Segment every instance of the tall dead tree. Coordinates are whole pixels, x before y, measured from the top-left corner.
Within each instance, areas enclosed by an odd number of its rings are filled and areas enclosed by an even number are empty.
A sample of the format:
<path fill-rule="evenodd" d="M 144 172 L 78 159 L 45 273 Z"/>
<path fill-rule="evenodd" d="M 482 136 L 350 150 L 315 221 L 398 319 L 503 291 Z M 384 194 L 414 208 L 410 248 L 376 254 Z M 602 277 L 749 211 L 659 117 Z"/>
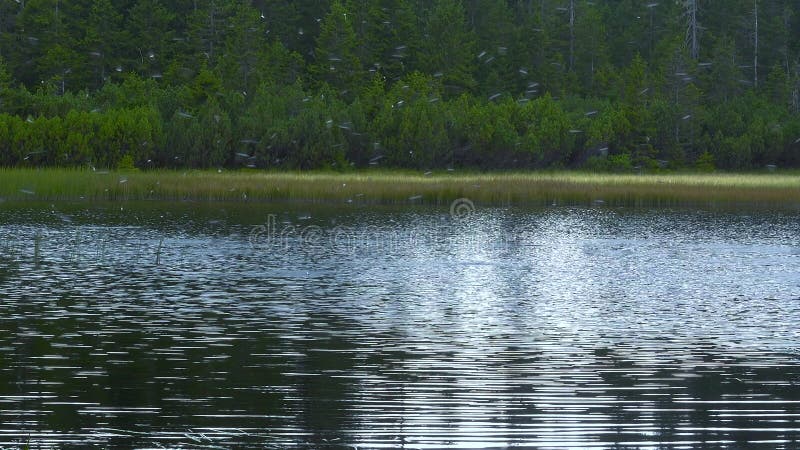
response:
<path fill-rule="evenodd" d="M 795 63 L 793 78 L 792 91 L 792 107 L 794 112 L 796 113 L 800 112 L 800 63 Z"/>
<path fill-rule="evenodd" d="M 759 40 L 759 35 L 758 8 L 758 0 L 754 0 L 754 9 L 753 13 L 754 17 L 754 58 L 753 62 L 754 84 L 754 88 L 758 88 L 758 62 Z"/>
<path fill-rule="evenodd" d="M 648 58 L 653 58 L 654 31 L 654 9 L 660 4 L 657 2 L 651 2 L 646 5 L 649 11 L 649 21 L 648 54 Z"/>
<path fill-rule="evenodd" d="M 569 68 L 572 72 L 574 69 L 574 50 L 575 36 L 574 32 L 575 16 L 575 0 L 570 0 L 569 9 L 569 18 L 570 40 Z"/>
<path fill-rule="evenodd" d="M 555 8 L 560 11 L 565 12 L 570 16 L 568 17 L 569 23 L 569 44 L 568 67 L 569 71 L 573 71 L 575 58 L 574 56 L 575 38 L 574 28 L 575 24 L 575 0 L 569 0 L 568 7 L 561 7 Z"/>
<path fill-rule="evenodd" d="M 686 43 L 689 50 L 690 57 L 695 60 L 697 60 L 699 56 L 698 24 L 697 19 L 697 12 L 698 8 L 697 4 L 698 0 L 685 0 L 684 4 L 686 9 L 685 13 L 687 18 Z"/>

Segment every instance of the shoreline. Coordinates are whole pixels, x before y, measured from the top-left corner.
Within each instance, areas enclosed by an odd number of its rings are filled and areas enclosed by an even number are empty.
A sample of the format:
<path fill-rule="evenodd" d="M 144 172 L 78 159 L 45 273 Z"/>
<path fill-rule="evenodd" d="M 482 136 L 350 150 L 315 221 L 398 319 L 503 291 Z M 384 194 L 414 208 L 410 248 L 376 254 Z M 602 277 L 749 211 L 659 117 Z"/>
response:
<path fill-rule="evenodd" d="M 0 170 L 0 201 L 148 201 L 347 203 L 401 205 L 446 205 L 461 197 L 486 206 L 592 205 L 660 207 L 734 205 L 800 207 L 800 173 L 738 173 L 614 174 L 566 171 L 556 172 L 499 172 L 477 173 L 441 172 L 423 174 L 406 171 L 318 172 L 182 171 L 147 171 L 111 172 L 68 169 L 4 169 Z"/>

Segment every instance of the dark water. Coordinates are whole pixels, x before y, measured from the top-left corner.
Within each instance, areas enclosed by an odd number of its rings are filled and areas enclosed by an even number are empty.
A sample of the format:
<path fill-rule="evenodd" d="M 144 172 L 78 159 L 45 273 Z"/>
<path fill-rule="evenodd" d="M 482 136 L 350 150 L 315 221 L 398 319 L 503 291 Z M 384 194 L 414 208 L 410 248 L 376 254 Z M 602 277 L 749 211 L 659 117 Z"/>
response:
<path fill-rule="evenodd" d="M 800 214 L 793 212 L 651 211 L 616 209 L 479 209 L 467 217 L 452 218 L 448 210 L 267 206 L 130 205 L 120 206 L 43 205 L 17 206 L 0 204 L 0 448 L 175 448 L 308 447 L 312 448 L 567 447 L 742 447 L 759 443 L 772 448 L 797 448 L 800 437 Z"/>

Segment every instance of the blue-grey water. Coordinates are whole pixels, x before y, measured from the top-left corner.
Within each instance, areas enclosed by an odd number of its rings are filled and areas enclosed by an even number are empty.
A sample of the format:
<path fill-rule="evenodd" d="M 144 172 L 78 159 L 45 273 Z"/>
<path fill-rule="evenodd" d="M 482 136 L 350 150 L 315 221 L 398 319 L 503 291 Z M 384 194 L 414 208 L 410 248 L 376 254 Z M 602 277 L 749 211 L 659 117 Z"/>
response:
<path fill-rule="evenodd" d="M 599 448 L 742 447 L 798 448 L 800 437 L 800 216 L 796 211 L 651 210 L 602 208 L 482 209 L 454 218 L 447 208 L 330 207 L 286 205 L 4 205 L 0 205 L 0 448 L 418 448 L 595 447 Z"/>

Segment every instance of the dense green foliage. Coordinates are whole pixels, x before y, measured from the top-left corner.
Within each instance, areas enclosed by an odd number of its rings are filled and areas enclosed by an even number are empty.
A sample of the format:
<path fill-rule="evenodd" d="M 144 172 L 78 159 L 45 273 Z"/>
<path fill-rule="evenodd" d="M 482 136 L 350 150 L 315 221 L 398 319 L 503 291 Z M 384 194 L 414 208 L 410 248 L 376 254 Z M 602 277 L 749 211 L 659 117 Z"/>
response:
<path fill-rule="evenodd" d="M 608 170 L 691 168 L 702 170 L 800 166 L 800 6 L 792 0 L 732 0 L 720 3 L 703 0 L 300 0 L 28 0 L 0 2 L 0 166 L 204 167 L 335 168 L 382 166 L 422 169 L 452 167 L 497 168 L 585 167 Z M 696 6 L 696 24 L 689 21 Z"/>

